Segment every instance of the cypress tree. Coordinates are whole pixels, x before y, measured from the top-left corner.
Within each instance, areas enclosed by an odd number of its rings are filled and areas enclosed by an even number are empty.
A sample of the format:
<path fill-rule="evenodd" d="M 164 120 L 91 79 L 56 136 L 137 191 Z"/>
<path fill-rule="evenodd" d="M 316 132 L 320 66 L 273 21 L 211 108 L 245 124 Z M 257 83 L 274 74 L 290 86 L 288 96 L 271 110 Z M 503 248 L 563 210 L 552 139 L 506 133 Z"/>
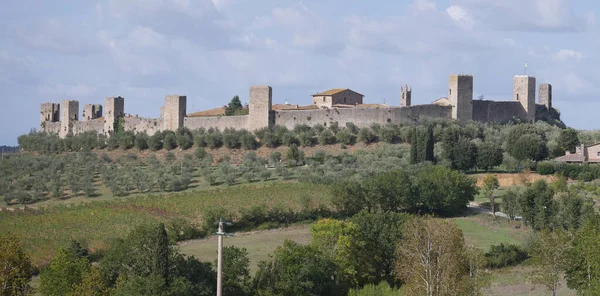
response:
<path fill-rule="evenodd" d="M 154 274 L 161 276 L 164 280 L 166 285 L 168 285 L 169 271 L 169 245 L 167 233 L 164 224 L 160 223 L 157 228 L 157 234 L 155 247 L 154 262 Z"/>
<path fill-rule="evenodd" d="M 410 162 L 411 164 L 415 164 L 419 162 L 418 159 L 418 136 L 417 129 L 415 126 L 411 132 L 410 143 L 411 143 L 410 158 Z"/>
<path fill-rule="evenodd" d="M 426 148 L 424 154 L 424 160 L 427 161 L 434 161 L 434 145 L 433 128 L 430 126 L 427 127 L 427 132 L 425 133 L 426 139 L 426 145 L 425 143 Z"/>

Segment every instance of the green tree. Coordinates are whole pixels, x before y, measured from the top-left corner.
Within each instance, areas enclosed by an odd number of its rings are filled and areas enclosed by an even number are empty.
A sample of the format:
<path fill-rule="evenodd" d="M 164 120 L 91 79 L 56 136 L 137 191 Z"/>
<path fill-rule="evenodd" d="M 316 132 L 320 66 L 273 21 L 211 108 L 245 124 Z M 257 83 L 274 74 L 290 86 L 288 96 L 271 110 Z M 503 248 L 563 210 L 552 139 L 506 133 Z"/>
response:
<path fill-rule="evenodd" d="M 489 201 L 490 201 L 490 207 L 495 219 L 496 206 L 494 193 L 499 187 L 499 183 L 497 177 L 494 175 L 489 174 L 484 177 L 482 189 L 482 193 L 487 196 Z"/>
<path fill-rule="evenodd" d="M 253 285 L 257 292 L 257 295 L 287 295 L 291 296 L 310 295 L 346 295 L 347 291 L 341 288 L 336 275 L 336 266 L 330 257 L 325 255 L 320 249 L 310 245 L 304 246 L 289 240 L 285 240 L 282 246 L 278 246 L 268 261 L 260 261 L 254 280 Z"/>
<path fill-rule="evenodd" d="M 572 128 L 562 129 L 557 139 L 557 143 L 558 147 L 566 151 L 570 151 L 572 153 L 576 152 L 575 151 L 577 146 L 580 145 L 579 136 L 579 135 L 578 131 Z"/>
<path fill-rule="evenodd" d="M 516 216 L 520 214 L 519 198 L 519 194 L 513 188 L 509 188 L 502 197 L 502 206 L 501 208 L 504 213 L 509 217 L 509 219 L 513 220 L 517 217 Z"/>
<path fill-rule="evenodd" d="M 9 233 L 2 233 L 0 236 L 0 295 L 4 296 L 15 295 L 33 295 L 35 291 L 29 284 L 33 273 L 33 267 L 31 263 L 30 258 L 25 252 L 19 238 Z"/>
<path fill-rule="evenodd" d="M 411 152 L 410 156 L 411 164 L 419 163 L 425 161 L 434 161 L 434 155 L 433 151 L 434 147 L 433 131 L 432 127 L 428 126 L 429 127 L 414 127 L 411 136 Z"/>
<path fill-rule="evenodd" d="M 366 285 L 359 289 L 354 289 L 350 290 L 348 296 L 371 296 L 375 295 L 382 296 L 393 296 L 402 295 L 398 289 L 393 288 L 386 282 L 382 282 L 376 285 L 372 284 Z"/>
<path fill-rule="evenodd" d="M 169 254 L 170 252 L 169 247 L 169 243 L 167 233 L 163 223 L 159 223 L 157 228 L 156 241 L 154 247 L 154 274 L 160 276 L 164 281 L 165 285 L 169 286 Z"/>
<path fill-rule="evenodd" d="M 454 215 L 465 210 L 469 202 L 474 200 L 474 196 L 477 192 L 475 181 L 471 178 L 459 172 L 440 166 L 428 166 L 417 173 L 412 180 L 416 196 L 411 207 L 416 211 L 446 215 Z"/>
<path fill-rule="evenodd" d="M 415 218 L 406 223 L 402 232 L 403 236 L 397 245 L 396 275 L 405 285 L 405 289 L 409 294 L 434 296 L 449 295 L 464 295 L 469 285 L 464 282 L 469 270 L 465 263 L 465 249 L 462 231 L 453 221 L 433 218 Z"/>
<path fill-rule="evenodd" d="M 239 96 L 235 95 L 237 96 L 234 96 L 225 109 L 225 115 L 227 116 L 231 116 L 236 115 L 236 112 L 238 112 L 243 109 L 242 103 L 241 102 L 239 98 Z"/>
<path fill-rule="evenodd" d="M 553 231 L 547 230 L 543 230 L 533 245 L 531 252 L 532 256 L 531 260 L 534 267 L 534 271 L 531 275 L 531 279 L 532 283 L 542 285 L 552 292 L 552 295 L 555 296 L 562 278 L 562 272 L 567 268 L 567 256 L 570 246 L 570 239 L 568 233 L 559 228 Z"/>
<path fill-rule="evenodd" d="M 467 286 L 466 284 L 467 291 L 466 295 L 477 296 L 484 295 L 484 289 L 488 287 L 491 283 L 491 276 L 486 270 L 487 261 L 485 256 L 482 250 L 478 248 L 474 247 L 467 247 L 464 254 L 464 258 L 466 265 L 468 273 L 466 278 L 467 280 Z"/>
<path fill-rule="evenodd" d="M 484 142 L 478 146 L 477 151 L 477 167 L 486 171 L 497 166 L 501 165 L 503 160 L 503 152 L 502 148 L 492 143 Z"/>
<path fill-rule="evenodd" d="M 251 278 L 249 268 L 249 259 L 247 250 L 244 248 L 238 248 L 234 246 L 228 246 L 223 248 L 223 268 L 222 272 L 223 280 L 223 295 L 228 296 L 239 296 L 250 295 L 252 294 L 251 287 Z M 214 266 L 217 266 L 217 261 L 215 259 Z"/>
<path fill-rule="evenodd" d="M 600 216 L 594 215 L 585 221 L 584 225 L 576 234 L 574 240 L 573 247 L 568 253 L 565 273 L 565 277 L 569 288 L 577 290 L 578 294 L 583 295 L 598 295 L 600 292 L 600 248 L 598 248 L 598 242 L 600 239 Z"/>
<path fill-rule="evenodd" d="M 64 248 L 60 248 L 56 257 L 51 260 L 50 264 L 47 268 L 43 269 L 40 275 L 40 292 L 44 295 L 65 295 L 72 292 L 74 286 L 81 284 L 84 275 L 90 271 L 91 266 L 87 259 L 78 257 L 77 255 Z"/>
<path fill-rule="evenodd" d="M 537 230 L 545 229 L 550 227 L 556 212 L 556 207 L 553 198 L 553 193 L 544 180 L 538 180 L 532 185 L 525 189 L 519 196 L 519 203 L 523 220 L 527 224 Z"/>
<path fill-rule="evenodd" d="M 548 150 L 545 142 L 541 136 L 533 134 L 526 134 L 519 138 L 515 143 L 511 145 L 510 153 L 516 159 L 520 161 L 531 160 L 539 161 L 545 159 L 548 154 Z"/>

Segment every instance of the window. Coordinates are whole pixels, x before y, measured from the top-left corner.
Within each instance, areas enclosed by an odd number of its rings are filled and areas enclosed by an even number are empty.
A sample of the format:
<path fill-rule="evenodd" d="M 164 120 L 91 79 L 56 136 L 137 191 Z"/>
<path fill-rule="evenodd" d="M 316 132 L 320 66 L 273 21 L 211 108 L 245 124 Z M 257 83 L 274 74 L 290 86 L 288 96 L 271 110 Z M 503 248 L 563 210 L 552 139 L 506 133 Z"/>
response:
<path fill-rule="evenodd" d="M 516 100 L 519 100 L 519 94 L 516 94 Z"/>
<path fill-rule="evenodd" d="M 600 152 L 597 152 L 597 156 L 600 157 Z"/>
<path fill-rule="evenodd" d="M 325 97 L 322 98 L 323 102 L 325 102 Z"/>
<path fill-rule="evenodd" d="M 344 97 L 344 103 L 346 103 L 346 97 Z"/>
<path fill-rule="evenodd" d="M 449 91 L 449 95 L 452 95 L 451 90 L 450 88 Z"/>

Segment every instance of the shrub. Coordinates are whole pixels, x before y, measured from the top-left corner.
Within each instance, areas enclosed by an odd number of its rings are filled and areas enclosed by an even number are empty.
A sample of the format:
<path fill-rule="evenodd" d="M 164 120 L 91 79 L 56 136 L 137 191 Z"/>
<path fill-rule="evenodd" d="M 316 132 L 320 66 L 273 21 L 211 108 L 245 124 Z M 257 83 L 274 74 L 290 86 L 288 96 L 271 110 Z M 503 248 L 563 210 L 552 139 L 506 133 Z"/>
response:
<path fill-rule="evenodd" d="M 135 145 L 135 135 L 131 132 L 124 132 L 118 135 L 118 143 L 120 148 L 124 150 L 130 149 L 134 147 Z"/>
<path fill-rule="evenodd" d="M 249 150 L 253 150 L 257 148 L 258 147 L 258 143 L 255 136 L 251 133 L 247 131 L 243 131 L 240 137 L 241 144 L 243 149 Z"/>
<path fill-rule="evenodd" d="M 176 138 L 176 142 L 177 146 L 183 150 L 186 150 L 192 147 L 193 143 L 193 141 L 191 136 L 192 135 L 187 133 L 183 133 L 181 134 L 177 134 Z"/>
<path fill-rule="evenodd" d="M 554 162 L 548 161 L 545 161 L 537 163 L 536 171 L 541 175 L 550 175 L 554 174 L 555 170 L 554 169 L 555 165 Z"/>
<path fill-rule="evenodd" d="M 198 147 L 197 149 L 196 147 L 195 154 L 196 158 L 200 160 L 204 159 L 207 155 L 207 153 L 204 148 L 200 147 Z"/>
<path fill-rule="evenodd" d="M 226 129 L 223 134 L 222 140 L 225 147 L 232 149 L 241 147 L 241 141 L 240 136 L 236 131 L 232 130 L 228 130 Z"/>
<path fill-rule="evenodd" d="M 280 145 L 280 140 L 273 132 L 269 131 L 266 131 L 261 139 L 261 142 L 268 147 L 272 148 L 276 147 Z"/>
<path fill-rule="evenodd" d="M 324 130 L 319 134 L 318 139 L 318 141 L 320 145 L 328 145 L 335 144 L 335 137 L 331 130 Z"/>
<path fill-rule="evenodd" d="M 379 130 L 380 139 L 387 143 L 393 143 L 397 141 L 397 133 L 393 126 L 386 126 L 382 128 Z"/>
<path fill-rule="evenodd" d="M 135 147 L 139 149 L 140 150 L 144 150 L 149 148 L 148 144 L 148 140 L 149 138 L 147 134 L 144 133 L 136 135 L 135 140 Z"/>
<path fill-rule="evenodd" d="M 280 152 L 276 151 L 275 151 L 271 153 L 269 159 L 272 163 L 277 163 L 281 161 L 282 160 L 282 156 Z"/>
<path fill-rule="evenodd" d="M 298 135 L 298 134 L 303 133 L 309 132 L 313 129 L 311 127 L 305 124 L 299 124 L 294 127 L 293 132 Z"/>
<path fill-rule="evenodd" d="M 216 131 L 214 131 L 206 134 L 205 139 L 207 146 L 212 149 L 218 148 L 222 146 L 222 136 L 220 132 Z"/>
<path fill-rule="evenodd" d="M 292 145 L 288 150 L 287 155 L 287 161 L 289 165 L 299 165 L 303 163 L 304 159 L 304 153 L 301 151 L 299 151 L 296 145 Z"/>
<path fill-rule="evenodd" d="M 350 132 L 351 131 L 347 128 L 340 131 L 336 134 L 336 139 L 338 143 L 341 143 L 345 145 L 351 145 L 355 144 L 356 140 L 356 136 Z"/>
<path fill-rule="evenodd" d="M 313 132 L 318 135 L 319 134 L 324 130 L 327 129 L 321 124 L 317 124 L 312 127 Z"/>
<path fill-rule="evenodd" d="M 509 244 L 505 245 L 502 243 L 499 245 L 494 245 L 490 246 L 490 251 L 485 254 L 487 261 L 488 266 L 492 268 L 501 268 L 516 265 L 524 261 L 528 256 L 526 252 L 520 247 L 515 245 Z"/>
<path fill-rule="evenodd" d="M 346 125 L 346 129 L 348 129 L 350 133 L 354 134 L 358 134 L 359 130 L 359 129 L 355 124 L 351 122 L 347 122 Z"/>
<path fill-rule="evenodd" d="M 163 139 L 163 147 L 168 150 L 171 150 L 176 148 L 177 146 L 177 138 L 175 134 L 171 132 L 166 133 L 166 134 Z"/>
<path fill-rule="evenodd" d="M 339 124 L 336 120 L 336 122 L 330 122 L 330 124 L 329 129 L 335 134 L 337 134 L 340 130 Z"/>
<path fill-rule="evenodd" d="M 155 134 L 150 137 L 149 136 L 148 143 L 149 148 L 153 151 L 161 150 L 163 147 L 163 133 L 161 132 L 156 132 Z"/>
<path fill-rule="evenodd" d="M 300 145 L 302 145 L 304 147 L 309 147 L 313 146 L 314 142 L 314 137 L 312 134 L 312 132 L 302 132 L 298 134 L 298 138 Z"/>
<path fill-rule="evenodd" d="M 206 134 L 202 133 L 199 133 L 194 135 L 194 145 L 197 147 L 207 147 L 207 144 L 205 140 Z"/>
<path fill-rule="evenodd" d="M 376 139 L 376 135 L 368 128 L 361 128 L 358 133 L 358 141 L 363 142 L 366 144 L 368 144 L 373 143 Z"/>

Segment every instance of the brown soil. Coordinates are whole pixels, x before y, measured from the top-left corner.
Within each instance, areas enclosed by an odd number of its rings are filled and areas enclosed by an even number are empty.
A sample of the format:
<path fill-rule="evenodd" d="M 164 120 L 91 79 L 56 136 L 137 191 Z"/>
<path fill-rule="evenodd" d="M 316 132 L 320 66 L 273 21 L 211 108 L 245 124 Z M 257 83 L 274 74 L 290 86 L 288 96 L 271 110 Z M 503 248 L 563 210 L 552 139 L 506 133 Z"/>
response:
<path fill-rule="evenodd" d="M 505 187 L 523 184 L 526 182 L 532 183 L 538 180 L 544 180 L 548 182 L 552 182 L 556 180 L 556 177 L 552 176 L 543 176 L 536 173 L 526 172 L 520 173 L 493 173 L 498 179 L 500 187 Z M 471 176 L 476 178 L 477 182 L 477 186 L 482 186 L 483 180 L 487 174 L 475 174 Z"/>

